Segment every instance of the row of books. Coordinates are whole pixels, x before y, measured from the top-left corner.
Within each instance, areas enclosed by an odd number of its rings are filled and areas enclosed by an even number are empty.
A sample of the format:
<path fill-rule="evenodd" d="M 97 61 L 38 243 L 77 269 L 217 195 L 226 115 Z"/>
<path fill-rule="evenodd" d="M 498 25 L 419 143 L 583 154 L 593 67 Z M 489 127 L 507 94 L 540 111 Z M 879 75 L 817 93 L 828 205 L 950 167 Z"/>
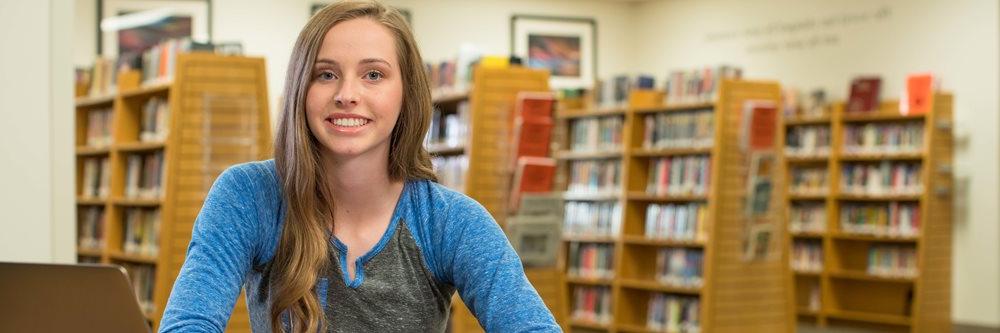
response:
<path fill-rule="evenodd" d="M 87 206 L 79 208 L 78 217 L 78 244 L 81 248 L 96 249 L 104 248 L 104 223 L 105 209 L 101 206 Z"/>
<path fill-rule="evenodd" d="M 565 211 L 563 233 L 568 236 L 604 236 L 615 237 L 619 235 L 622 224 L 622 208 L 620 202 L 580 202 L 570 201 L 565 203 Z"/>
<path fill-rule="evenodd" d="M 703 280 L 703 260 L 704 258 L 702 249 L 676 248 L 663 248 L 658 250 L 656 261 L 656 279 L 662 283 L 674 286 L 683 287 L 698 288 L 702 286 Z"/>
<path fill-rule="evenodd" d="M 700 301 L 698 297 L 688 296 L 673 295 L 661 293 L 656 293 L 649 300 L 647 320 L 647 328 L 654 331 L 669 332 L 673 333 L 680 332 L 700 332 L 699 314 L 700 308 Z"/>
<path fill-rule="evenodd" d="M 827 220 L 825 203 L 820 202 L 798 202 L 792 204 L 789 209 L 790 215 L 789 227 L 791 232 L 798 233 L 810 232 L 815 233 L 824 232 L 826 228 L 826 220 Z"/>
<path fill-rule="evenodd" d="M 788 87 L 783 89 L 782 95 L 783 105 L 783 110 L 786 118 L 809 118 L 829 116 L 829 103 L 827 100 L 827 95 L 825 89 L 816 89 L 812 90 L 807 93 L 793 87 Z"/>
<path fill-rule="evenodd" d="M 679 156 L 651 159 L 649 163 L 649 167 L 646 192 L 653 195 L 705 195 L 709 188 L 709 180 L 711 172 L 711 161 L 709 155 L 695 155 L 693 156 Z"/>
<path fill-rule="evenodd" d="M 842 192 L 852 194 L 882 195 L 891 194 L 918 194 L 924 191 L 921 181 L 921 164 L 915 163 L 882 161 L 876 164 L 844 164 L 842 168 Z"/>
<path fill-rule="evenodd" d="M 706 67 L 701 69 L 683 70 L 672 71 L 667 78 L 665 87 L 666 93 L 666 104 L 693 103 L 709 102 L 715 100 L 720 86 L 723 80 L 728 79 L 738 79 L 742 77 L 742 69 L 732 66 L 722 65 L 714 67 Z"/>
<path fill-rule="evenodd" d="M 161 150 L 156 152 L 148 154 L 135 154 L 129 155 L 127 159 L 125 193 L 125 198 L 136 199 L 157 199 L 162 197 L 163 191 L 163 181 L 166 175 L 164 165 L 164 152 Z"/>
<path fill-rule="evenodd" d="M 569 245 L 569 250 L 568 275 L 577 277 L 610 279 L 614 277 L 614 245 L 602 243 L 587 243 L 571 242 Z"/>
<path fill-rule="evenodd" d="M 890 277 L 915 277 L 917 274 L 917 257 L 916 248 L 912 245 L 874 245 L 869 248 L 868 259 L 867 273 L 872 275 Z"/>
<path fill-rule="evenodd" d="M 567 192 L 571 194 L 587 194 L 604 193 L 619 194 L 621 187 L 621 182 L 622 172 L 620 159 L 612 159 L 608 160 L 590 160 L 570 161 L 569 182 L 567 188 Z"/>
<path fill-rule="evenodd" d="M 150 265 L 133 264 L 125 263 L 119 264 L 125 268 L 134 292 L 137 298 L 141 308 L 144 313 L 153 313 L 156 309 L 153 297 L 155 282 L 155 267 Z"/>
<path fill-rule="evenodd" d="M 844 153 L 848 154 L 907 153 L 920 153 L 923 148 L 924 123 L 917 121 L 894 123 L 869 123 L 861 125 L 854 124 L 846 125 L 844 129 Z"/>
<path fill-rule="evenodd" d="M 645 236 L 649 238 L 678 240 L 687 241 L 704 240 L 705 230 L 707 226 L 708 212 L 707 204 L 700 203 L 674 204 L 649 204 L 646 213 Z"/>
<path fill-rule="evenodd" d="M 165 82 L 169 82 L 173 77 L 176 66 L 178 54 L 211 47 L 209 44 L 194 43 L 190 38 L 182 38 L 178 39 L 167 39 L 162 41 L 148 50 L 142 53 L 141 58 L 141 76 L 143 84 L 152 84 Z"/>
<path fill-rule="evenodd" d="M 160 209 L 134 208 L 125 209 L 122 248 L 125 254 L 141 255 L 146 256 L 157 256 L 159 248 L 159 233 L 161 221 Z"/>
<path fill-rule="evenodd" d="M 82 159 L 83 167 L 82 186 L 80 195 L 85 198 L 107 198 L 109 193 L 110 175 L 110 163 L 108 157 L 91 157 Z"/>
<path fill-rule="evenodd" d="M 440 91 L 454 91 L 461 90 L 468 86 L 471 81 L 471 72 L 467 62 L 454 59 L 443 61 L 436 63 L 425 63 L 425 67 L 433 90 Z"/>
<path fill-rule="evenodd" d="M 119 67 L 116 59 L 104 57 L 98 57 L 88 72 L 84 74 L 85 78 L 81 78 L 82 81 L 87 81 L 89 85 L 87 95 L 90 97 L 99 97 L 114 94 L 117 90 L 117 78 Z"/>
<path fill-rule="evenodd" d="M 831 142 L 831 135 L 829 126 L 822 126 L 811 125 L 807 126 L 797 126 L 791 127 L 787 130 L 785 140 L 785 152 L 787 156 L 792 157 L 825 156 L 829 154 Z"/>
<path fill-rule="evenodd" d="M 825 167 L 790 167 L 790 194 L 817 194 L 822 195 L 828 193 L 828 182 L 827 178 L 828 172 Z"/>
<path fill-rule="evenodd" d="M 152 97 L 142 106 L 141 127 L 138 140 L 142 142 L 164 142 L 169 131 L 169 104 L 164 98 L 158 97 Z"/>
<path fill-rule="evenodd" d="M 612 304 L 611 289 L 606 286 L 575 286 L 573 290 L 573 301 L 572 316 L 574 320 L 605 324 L 609 324 L 612 319 Z"/>
<path fill-rule="evenodd" d="M 609 116 L 607 117 L 588 118 L 573 120 L 570 124 L 570 150 L 581 152 L 592 152 L 620 150 L 622 146 L 623 118 L 620 116 Z"/>
<path fill-rule="evenodd" d="M 433 108 L 430 126 L 425 139 L 425 145 L 435 145 L 458 146 L 462 144 L 466 141 L 468 134 L 468 125 L 469 103 L 463 101 L 458 104 L 456 112 L 446 112 L 438 108 Z"/>
<path fill-rule="evenodd" d="M 808 293 L 806 301 L 804 308 L 816 312 L 820 311 L 821 307 L 821 290 L 818 281 L 811 283 L 808 287 Z"/>
<path fill-rule="evenodd" d="M 85 145 L 91 147 L 105 147 L 111 145 L 112 141 L 112 128 L 113 110 L 110 108 L 105 108 L 101 109 L 87 110 L 87 128 L 86 132 Z"/>
<path fill-rule="evenodd" d="M 841 207 L 840 218 L 840 228 L 844 233 L 890 237 L 911 237 L 919 234 L 920 226 L 920 206 L 914 203 L 889 202 L 891 203 L 848 203 Z"/>
<path fill-rule="evenodd" d="M 460 192 L 464 191 L 465 185 L 465 175 L 468 169 L 468 159 L 467 155 L 456 155 L 454 156 L 440 156 L 432 157 L 432 163 L 435 172 L 438 177 L 438 182 L 447 187 Z"/>
<path fill-rule="evenodd" d="M 812 272 L 817 273 L 823 271 L 823 253 L 822 242 L 819 240 L 802 240 L 796 239 L 792 245 L 792 251 L 790 259 L 790 263 L 792 270 L 800 272 Z"/>
<path fill-rule="evenodd" d="M 628 104 L 628 100 L 631 90 L 651 86 L 649 81 L 653 78 L 646 76 L 639 78 L 631 78 L 626 75 L 619 75 L 609 79 L 601 79 L 596 83 L 594 91 L 594 102 L 599 109 L 624 107 Z"/>
<path fill-rule="evenodd" d="M 714 141 L 714 112 L 710 109 L 687 112 L 665 113 L 644 116 L 644 126 L 643 147 L 648 149 L 655 148 L 699 148 L 712 146 Z"/>

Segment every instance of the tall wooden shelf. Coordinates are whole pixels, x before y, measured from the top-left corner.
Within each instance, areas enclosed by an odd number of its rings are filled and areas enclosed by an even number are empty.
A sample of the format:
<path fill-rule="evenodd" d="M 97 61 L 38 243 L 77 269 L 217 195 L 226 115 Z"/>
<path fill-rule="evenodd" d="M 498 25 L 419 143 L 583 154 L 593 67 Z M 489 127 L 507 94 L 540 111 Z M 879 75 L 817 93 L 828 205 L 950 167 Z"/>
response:
<path fill-rule="evenodd" d="M 500 225 L 504 226 L 509 210 L 509 191 L 512 174 L 510 156 L 513 127 L 512 120 L 517 94 L 522 91 L 537 92 L 549 91 L 549 73 L 544 71 L 519 67 L 498 68 L 476 67 L 473 72 L 472 88 L 466 91 L 435 91 L 432 98 L 436 108 L 445 113 L 457 112 L 460 103 L 468 103 L 468 134 L 463 143 L 453 146 L 431 145 L 427 147 L 432 156 L 466 156 L 468 164 L 463 176 L 464 189 L 458 189 L 484 206 Z M 526 268 L 526 275 L 559 322 L 563 323 L 561 287 L 563 278 L 558 269 Z M 484 332 L 477 320 L 456 294 L 453 298 L 451 332 Z"/>
<path fill-rule="evenodd" d="M 825 224 L 824 230 L 792 230 L 790 213 L 795 205 L 821 203 L 827 220 L 834 215 L 837 190 L 833 183 L 839 176 L 834 165 L 839 151 L 833 148 L 837 139 L 834 133 L 842 133 L 838 119 L 843 108 L 843 103 L 836 103 L 825 109 L 823 116 L 786 117 L 783 122 L 785 126 L 782 130 L 786 137 L 789 131 L 797 127 L 824 127 L 830 131 L 828 151 L 812 155 L 786 154 L 786 164 L 787 176 L 785 182 L 790 188 L 793 183 L 792 172 L 798 168 L 824 168 L 826 172 L 826 193 L 800 194 L 786 188 L 788 213 L 785 218 L 788 238 L 788 247 L 791 252 L 796 241 L 818 241 L 824 254 L 828 251 L 830 239 L 829 224 Z M 829 272 L 825 269 L 818 272 L 810 271 L 796 271 L 789 260 L 788 264 L 792 273 L 791 288 L 794 294 L 795 311 L 799 321 L 806 321 L 822 327 L 826 325 L 826 317 L 822 311 L 822 293 L 827 287 Z M 819 305 L 810 306 L 810 297 L 819 298 Z"/>
<path fill-rule="evenodd" d="M 621 191 L 614 200 L 622 205 L 621 218 L 623 222 L 618 236 L 597 238 L 604 243 L 610 241 L 613 247 L 614 277 L 597 283 L 611 287 L 612 319 L 607 323 L 570 320 L 570 331 L 631 332 L 655 332 L 647 324 L 650 300 L 657 294 L 697 297 L 700 304 L 698 313 L 701 332 L 792 332 L 794 328 L 794 308 L 791 292 L 785 287 L 789 284 L 787 243 L 780 241 L 784 236 L 779 215 L 785 204 L 781 191 L 773 191 L 771 199 L 771 211 L 773 230 L 770 254 L 767 258 L 750 261 L 743 260 L 745 189 L 748 156 L 739 149 L 740 118 L 746 101 L 768 101 L 780 105 L 780 89 L 777 83 L 748 81 L 723 81 L 715 102 L 667 106 L 631 105 L 622 111 L 564 112 L 557 127 L 561 129 L 557 144 L 563 150 L 569 149 L 570 140 L 566 134 L 572 120 L 587 117 L 624 117 Z M 700 148 L 651 150 L 642 148 L 645 128 L 643 117 L 651 114 L 710 110 L 713 114 L 714 139 L 711 148 Z M 661 157 L 692 155 L 707 156 L 711 162 L 711 174 L 706 195 L 659 196 L 646 194 L 650 160 Z M 703 239 L 683 241 L 648 238 L 644 235 L 647 208 L 651 203 L 701 202 L 707 205 Z M 655 277 L 657 251 L 664 248 L 703 250 L 702 286 L 675 286 L 659 282 Z M 595 285 L 594 280 L 567 276 L 567 305 L 573 307 L 573 287 Z M 564 240 L 562 263 L 567 266 L 570 243 L 593 242 L 589 237 L 567 236 Z M 566 175 L 570 161 L 561 161 L 557 183 L 564 191 L 567 187 Z M 772 176 L 780 185 L 781 166 Z"/>
<path fill-rule="evenodd" d="M 185 257 L 193 226 L 208 191 L 218 175 L 229 166 L 237 163 L 268 158 L 271 153 L 272 136 L 269 118 L 264 59 L 193 53 L 178 55 L 172 81 L 147 86 L 129 85 L 126 79 L 119 80 L 119 92 L 110 96 L 76 99 L 77 140 L 77 207 L 100 207 L 104 210 L 103 227 L 103 245 L 98 248 L 78 247 L 78 261 L 140 265 L 154 268 L 153 301 L 155 310 L 146 313 L 154 328 L 158 326 L 171 290 Z M 163 192 L 159 197 L 139 199 L 125 197 L 128 156 L 163 153 Z M 126 253 L 123 248 L 125 210 L 137 207 L 159 210 L 158 250 L 155 255 Z M 139 142 L 142 107 L 153 97 L 163 98 L 169 104 L 168 134 L 162 142 Z M 81 196 L 84 158 L 109 157 L 110 169 L 110 191 L 106 197 L 94 198 Z M 98 148 L 85 146 L 88 114 L 98 109 L 112 109 L 112 143 Z M 249 317 L 244 298 L 241 294 L 227 327 L 227 332 L 250 332 Z M 137 82 L 138 73 L 123 73 L 122 77 L 130 76 Z"/>
<path fill-rule="evenodd" d="M 790 236 L 789 243 L 798 238 L 817 237 L 822 240 L 823 270 L 818 274 L 795 273 L 795 287 L 799 319 L 815 320 L 821 326 L 854 327 L 889 332 L 951 332 L 951 260 L 953 165 L 952 107 L 953 95 L 946 93 L 935 93 L 928 114 L 900 115 L 897 101 L 884 101 L 876 112 L 860 114 L 846 114 L 842 103 L 835 104 L 830 119 L 832 147 L 828 160 L 815 161 L 829 167 L 828 195 L 822 199 L 826 204 L 826 229 L 822 233 Z M 844 203 L 867 203 L 907 202 L 919 204 L 919 230 L 915 236 L 897 237 L 852 234 L 841 230 L 841 216 Z M 842 186 L 842 169 L 845 164 L 884 162 L 919 163 L 922 192 L 915 195 L 846 195 Z M 919 122 L 923 130 L 922 148 L 918 153 L 857 155 L 844 153 L 844 126 L 851 125 L 908 123 Z M 883 276 L 866 273 L 871 246 L 898 246 L 913 246 L 916 250 L 917 276 Z M 803 293 L 810 289 L 803 286 L 811 283 L 819 284 L 822 291 L 819 311 L 805 307 Z M 786 125 L 793 126 L 806 123 L 793 120 Z"/>

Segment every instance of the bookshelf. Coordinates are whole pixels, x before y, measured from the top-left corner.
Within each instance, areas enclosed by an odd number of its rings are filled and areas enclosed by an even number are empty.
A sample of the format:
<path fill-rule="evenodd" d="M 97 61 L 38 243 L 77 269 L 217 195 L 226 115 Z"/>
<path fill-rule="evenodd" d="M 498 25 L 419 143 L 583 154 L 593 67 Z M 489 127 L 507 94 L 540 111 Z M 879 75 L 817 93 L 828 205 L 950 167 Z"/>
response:
<path fill-rule="evenodd" d="M 510 185 L 513 172 L 510 159 L 513 115 L 517 94 L 523 91 L 548 91 L 549 74 L 545 71 L 517 67 L 497 68 L 478 66 L 473 71 L 471 89 L 457 91 L 452 89 L 433 91 L 432 98 L 436 108 L 426 146 L 431 154 L 437 172 L 442 184 L 464 193 L 482 204 L 500 225 L 504 226 L 508 212 Z M 525 268 L 528 279 L 536 289 L 559 323 L 563 323 L 562 285 L 564 278 L 560 270 L 553 268 Z M 452 332 L 484 332 L 475 317 L 456 294 L 453 298 L 451 325 Z"/>
<path fill-rule="evenodd" d="M 795 310 L 799 322 L 808 322 L 821 327 L 826 326 L 826 317 L 822 312 L 822 295 L 827 286 L 829 273 L 823 266 L 825 253 L 830 241 L 827 222 L 829 217 L 834 216 L 836 193 L 836 187 L 832 185 L 837 176 L 834 164 L 838 152 L 831 149 L 835 133 L 839 133 L 839 117 L 844 106 L 840 103 L 824 108 L 820 115 L 785 115 L 783 132 L 785 137 L 786 174 L 788 209 L 786 214 L 789 255 L 789 261 Z"/>
<path fill-rule="evenodd" d="M 936 93 L 931 98 L 931 109 L 927 114 L 900 115 L 898 101 L 884 101 L 876 112 L 848 115 L 841 105 L 834 108 L 832 120 L 834 147 L 830 160 L 831 174 L 827 228 L 823 241 L 822 307 L 816 315 L 824 325 L 857 327 L 889 332 L 951 332 L 950 314 L 952 207 L 953 175 L 952 94 Z M 869 140 L 871 136 L 891 136 L 896 145 L 883 147 Z M 875 180 L 886 174 L 888 182 Z"/>
<path fill-rule="evenodd" d="M 134 281 L 148 320 L 155 329 L 158 325 L 175 279 L 183 263 L 194 223 L 207 193 L 217 176 L 230 165 L 247 161 L 265 159 L 271 152 L 271 138 L 264 59 L 224 56 L 205 53 L 177 54 L 172 80 L 148 85 L 139 85 L 139 72 L 124 72 L 119 75 L 116 94 L 94 98 L 78 98 L 76 104 L 78 243 L 78 261 L 123 264 Z M 227 328 L 228 332 L 250 332 L 249 317 L 244 298 L 241 294 Z"/>
<path fill-rule="evenodd" d="M 777 83 L 733 80 L 724 80 L 710 102 L 696 102 L 677 105 L 649 105 L 648 100 L 661 100 L 662 96 L 638 96 L 660 92 L 632 91 L 629 106 L 621 110 L 563 110 L 558 117 L 557 145 L 563 156 L 570 155 L 579 139 L 573 135 L 574 123 L 585 119 L 618 117 L 622 139 L 608 149 L 622 151 L 621 158 L 595 155 L 591 159 L 613 159 L 622 163 L 616 186 L 609 187 L 614 194 L 603 199 L 622 208 L 612 211 L 611 222 L 589 219 L 600 231 L 606 224 L 618 229 L 598 235 L 565 227 L 569 232 L 563 239 L 563 262 L 567 269 L 567 303 L 570 307 L 570 331 L 655 332 L 668 330 L 668 319 L 660 317 L 666 308 L 689 317 L 698 317 L 697 327 L 704 332 L 792 332 L 794 328 L 792 294 L 786 287 L 789 280 L 786 243 L 778 240 L 785 236 L 778 223 L 785 204 L 781 191 L 772 192 L 769 219 L 774 226 L 768 257 L 751 261 L 743 260 L 746 156 L 739 148 L 740 115 L 747 100 L 768 101 L 778 104 L 780 93 Z M 611 277 L 579 276 L 573 263 L 583 260 L 577 251 L 585 244 L 596 242 L 611 243 Z M 574 190 L 574 159 L 562 159 L 557 176 L 557 188 L 566 191 L 567 206 L 585 195 Z M 684 165 L 690 170 L 707 170 L 703 175 L 692 175 L 690 180 L 672 180 L 659 170 L 667 170 L 666 160 L 677 166 Z M 673 138 L 667 128 L 676 124 L 696 127 L 687 137 Z M 648 130 L 663 133 L 678 142 L 646 144 Z M 682 191 L 661 191 L 648 187 L 651 178 L 673 184 Z M 665 226 L 665 220 L 690 221 L 683 228 L 671 229 Z M 610 304 L 603 304 L 592 290 L 610 295 Z M 780 165 L 773 173 L 775 183 L 782 184 Z M 566 224 L 576 224 L 568 208 Z M 679 329 L 692 329 L 693 323 L 680 323 Z M 657 270 L 657 263 L 665 263 L 664 272 Z M 669 266 L 683 262 L 688 263 L 681 268 Z M 605 195 L 606 189 L 598 188 L 600 194 Z"/>

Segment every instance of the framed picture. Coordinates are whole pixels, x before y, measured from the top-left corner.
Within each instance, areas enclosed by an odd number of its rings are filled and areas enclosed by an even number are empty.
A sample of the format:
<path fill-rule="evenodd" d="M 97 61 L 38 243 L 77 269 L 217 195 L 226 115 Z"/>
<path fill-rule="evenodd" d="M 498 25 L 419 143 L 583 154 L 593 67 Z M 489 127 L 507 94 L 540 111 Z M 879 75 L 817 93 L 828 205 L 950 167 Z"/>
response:
<path fill-rule="evenodd" d="M 405 18 L 406 22 L 412 26 L 412 20 L 410 11 L 408 9 L 397 7 L 393 7 L 398 11 L 399 11 L 404 18 Z M 310 10 L 310 17 L 316 14 L 320 10 L 331 3 L 312 3 Z"/>
<path fill-rule="evenodd" d="M 511 54 L 522 58 L 526 67 L 547 69 L 551 72 L 550 85 L 554 89 L 591 87 L 594 83 L 596 70 L 596 20 L 589 18 L 576 18 L 521 15 L 514 15 L 511 19 Z"/>
<path fill-rule="evenodd" d="M 124 54 L 141 52 L 164 39 L 190 37 L 195 41 L 206 42 L 211 41 L 211 0 L 97 0 L 100 29 L 98 40 L 98 48 L 104 56 L 119 56 Z"/>

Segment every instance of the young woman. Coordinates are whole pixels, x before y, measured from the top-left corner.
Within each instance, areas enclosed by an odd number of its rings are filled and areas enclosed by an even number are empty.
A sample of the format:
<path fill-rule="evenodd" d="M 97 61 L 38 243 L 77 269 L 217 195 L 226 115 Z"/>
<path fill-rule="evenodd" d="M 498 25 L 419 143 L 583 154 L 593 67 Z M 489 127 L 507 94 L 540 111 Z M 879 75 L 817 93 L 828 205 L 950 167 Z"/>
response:
<path fill-rule="evenodd" d="M 432 109 L 428 80 L 412 34 L 400 13 L 374 2 L 340 2 L 324 8 L 306 24 L 295 43 L 286 78 L 283 112 L 276 136 L 274 160 L 237 165 L 225 171 L 214 184 L 195 223 L 185 263 L 175 283 L 160 328 L 162 332 L 223 331 L 242 287 L 246 291 L 251 324 L 254 331 L 416 332 L 443 331 L 447 325 L 451 297 L 456 290 L 488 332 L 559 331 L 554 319 L 524 275 L 520 260 L 489 213 L 472 199 L 438 185 L 422 143 Z"/>

